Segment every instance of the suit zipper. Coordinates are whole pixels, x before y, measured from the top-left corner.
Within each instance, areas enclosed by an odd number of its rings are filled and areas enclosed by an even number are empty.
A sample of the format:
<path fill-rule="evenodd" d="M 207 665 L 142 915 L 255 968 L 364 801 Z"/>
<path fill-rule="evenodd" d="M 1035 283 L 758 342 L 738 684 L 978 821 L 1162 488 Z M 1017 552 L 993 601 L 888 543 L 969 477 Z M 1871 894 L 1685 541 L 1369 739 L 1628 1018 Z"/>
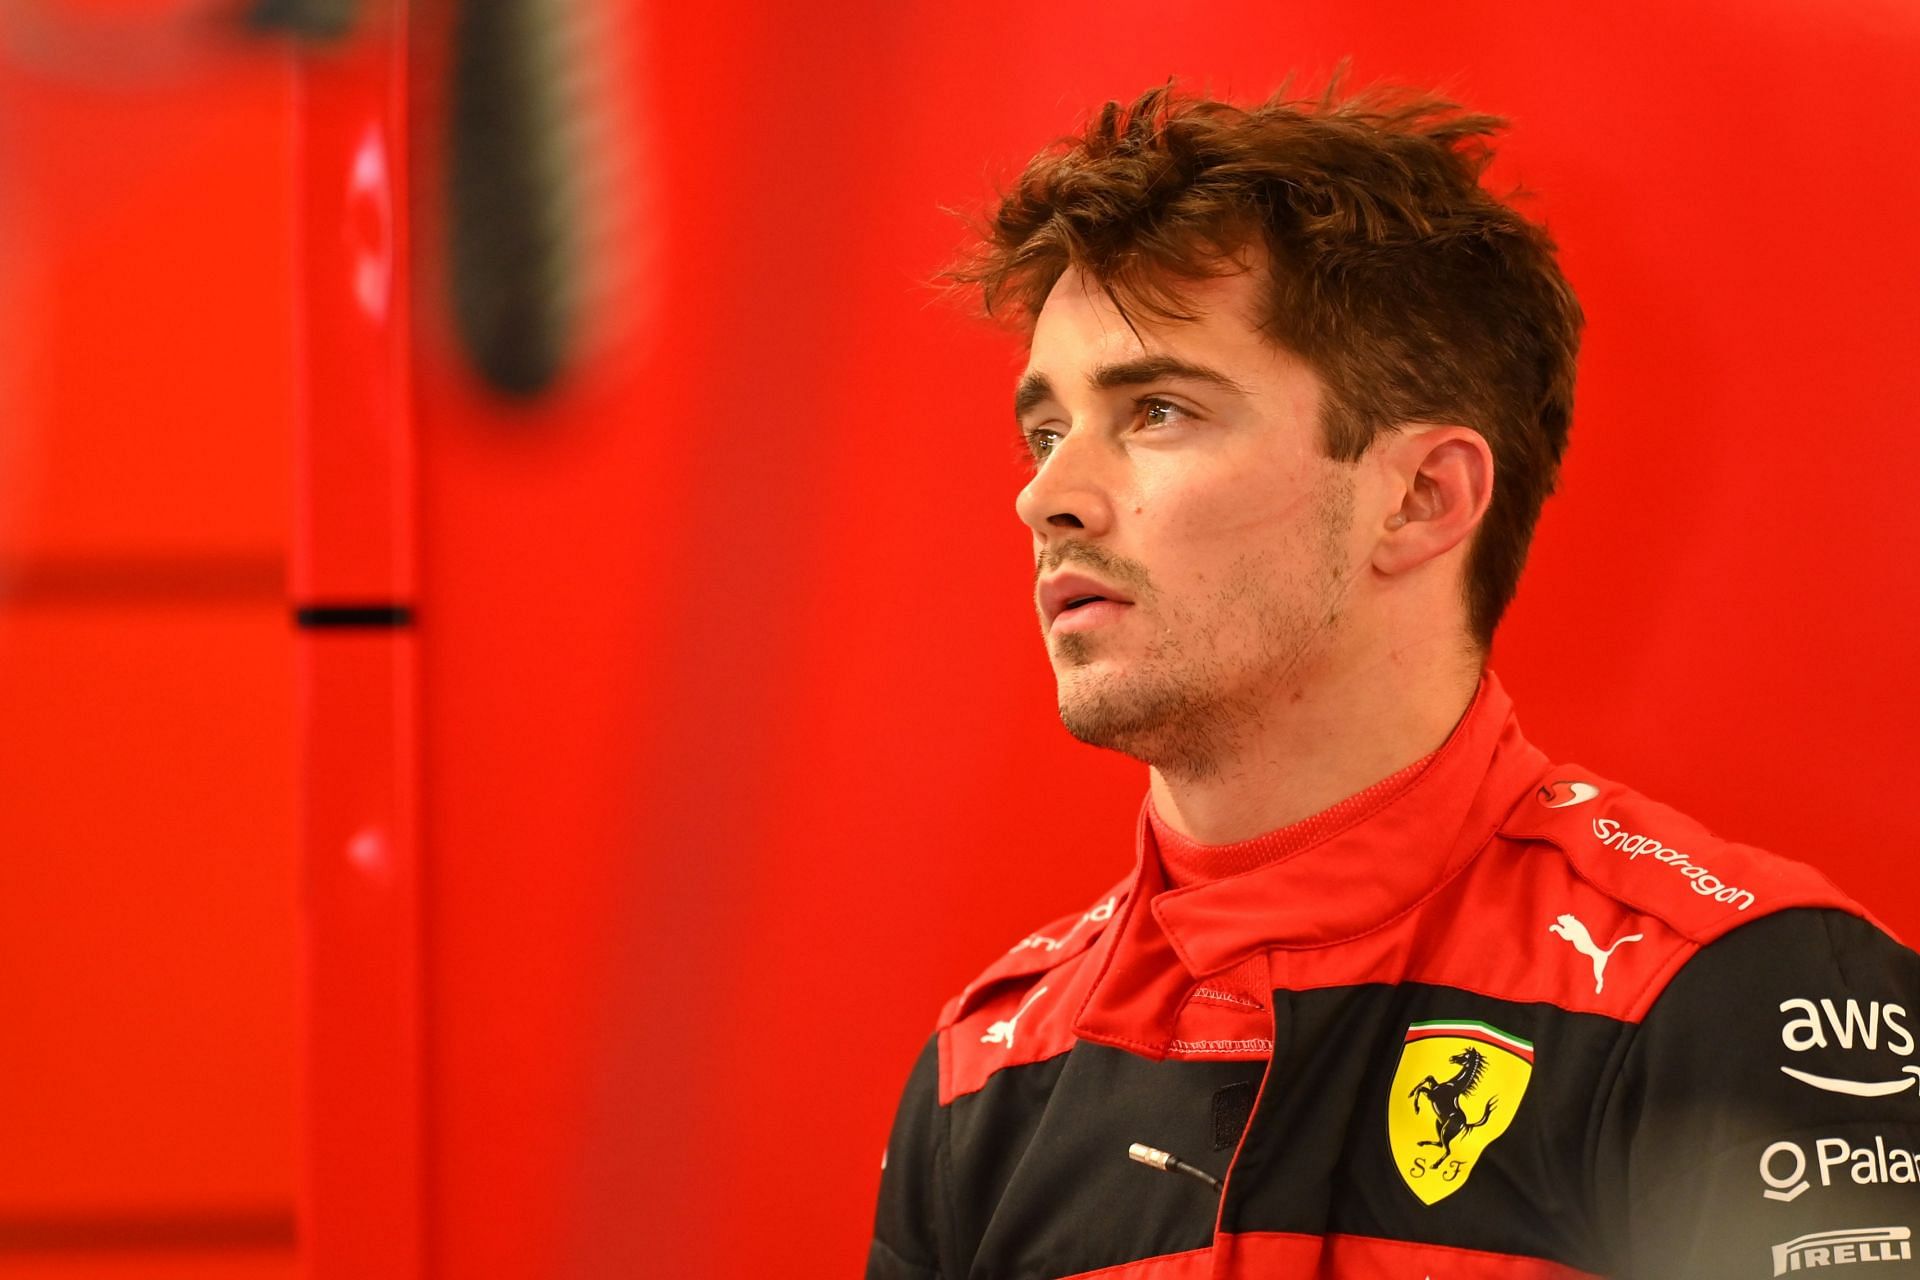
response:
<path fill-rule="evenodd" d="M 1231 1250 L 1222 1250 L 1222 1230 L 1232 1188 L 1232 1178 L 1238 1167 L 1241 1154 L 1259 1116 L 1266 1093 L 1275 1080 L 1276 1064 L 1281 1038 L 1279 1022 L 1279 999 L 1273 988 L 1270 956 L 1269 961 L 1269 995 L 1272 1026 L 1272 1047 L 1249 1113 L 1219 1186 L 1219 1203 L 1216 1213 L 1209 1271 L 1211 1280 L 1228 1280 L 1227 1268 Z"/>

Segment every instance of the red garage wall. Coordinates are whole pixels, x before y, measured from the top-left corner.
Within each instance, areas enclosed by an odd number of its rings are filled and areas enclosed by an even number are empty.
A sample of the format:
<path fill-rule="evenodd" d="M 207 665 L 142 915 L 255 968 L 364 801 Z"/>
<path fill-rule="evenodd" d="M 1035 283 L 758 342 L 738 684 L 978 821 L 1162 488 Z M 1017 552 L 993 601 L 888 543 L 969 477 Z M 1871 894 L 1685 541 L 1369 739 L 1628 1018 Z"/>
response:
<path fill-rule="evenodd" d="M 60 5 L 11 6 L 0 21 L 0 1275 L 251 1280 L 295 1274 L 294 666 L 283 592 L 290 501 L 287 392 L 293 363 L 287 150 L 291 71 L 283 50 L 185 38 L 150 5 L 122 26 Z"/>
<path fill-rule="evenodd" d="M 1911 84 L 1920 65 L 1920 15 L 1904 3 L 1352 4 L 592 5 L 546 8 L 577 129 L 564 136 L 584 292 L 563 377 L 534 398 L 488 392 L 463 357 L 444 302 L 449 10 L 419 5 L 398 104 L 412 285 L 399 398 L 381 511 L 410 569 L 373 584 L 413 609 L 414 671 L 377 665 L 385 723 L 325 714 L 370 704 L 366 680 L 318 681 L 310 636 L 299 668 L 322 700 L 299 790 L 352 833 L 354 769 L 403 779 L 413 808 L 392 883 L 420 897 L 373 930 L 310 902 L 311 956 L 392 943 L 409 966 L 306 998 L 309 1064 L 334 1063 L 304 1090 L 303 1256 L 325 1277 L 405 1275 L 354 1187 L 410 1222 L 435 1277 L 838 1275 L 858 1271 L 893 1099 L 941 1001 L 1032 924 L 1076 908 L 1123 872 L 1144 780 L 1138 765 L 1075 745 L 1058 726 L 1031 608 L 1028 536 L 1011 512 L 1020 477 L 1007 408 L 1020 352 L 926 284 L 960 241 L 942 206 L 971 205 L 1099 102 L 1175 75 L 1243 99 L 1352 55 L 1355 78 L 1439 85 L 1514 122 L 1493 180 L 1532 188 L 1590 316 L 1573 449 L 1495 661 L 1538 743 L 1689 810 L 1721 832 L 1815 861 L 1910 939 L 1920 936 L 1912 806 L 1916 548 L 1897 483 L 1920 459 L 1904 410 L 1920 391 Z M 0 1056 L 0 1107 L 62 1108 L 100 1156 L 68 1179 L 54 1137 L 0 1189 L 9 1215 L 100 1204 L 109 1169 L 191 1169 L 219 1194 L 182 1200 L 158 1173 L 113 1204 L 285 1204 L 293 1114 L 163 1087 L 190 1046 L 244 1099 L 292 1089 L 293 642 L 281 599 L 232 656 L 206 642 L 153 647 L 130 609 L 105 622 L 102 642 L 157 656 L 220 736 L 177 736 L 185 711 L 107 739 L 76 693 L 37 674 L 99 648 L 22 638 L 52 615 L 0 598 L 7 703 L 36 699 L 14 738 L 74 764 L 29 787 L 4 756 L 6 870 L 6 985 L 32 994 L 34 1058 Z M 115 459 L 148 449 L 144 474 L 207 477 L 155 432 L 239 442 L 227 488 L 175 488 L 214 544 L 285 554 L 297 494 L 342 496 L 352 474 L 291 466 L 299 378 L 291 315 L 311 316 L 314 236 L 290 190 L 323 97 L 231 79 L 221 106 L 180 86 L 85 105 L 124 132 L 141 112 L 205 142 L 158 161 L 139 204 L 179 229 L 218 173 L 248 187 L 253 234 L 189 251 L 194 275 L 121 295 L 144 344 L 173 343 L 138 414 L 110 402 L 77 353 L 31 381 L 0 381 L 0 420 L 75 443 L 6 552 L 37 561 L 112 489 Z M 219 875 L 139 878 L 163 824 L 137 798 L 185 789 L 229 829 Z M 10 198 L 0 228 L 46 269 L 127 205 L 124 186 L 44 170 L 75 212 L 26 223 Z M 4 81 L 6 165 L 49 164 L 78 137 L 42 81 Z M 12 285 L 4 325 L 32 315 L 34 342 L 109 349 L 104 320 L 70 322 L 72 290 Z M 130 983 L 184 957 L 173 988 L 212 1011 L 155 1040 Z M 344 839 L 307 825 L 306 883 L 360 894 Z M 44 944 L 107 933 L 143 940 L 145 969 Z M 125 1053 L 138 1104 L 74 1070 Z M 188 339 L 178 300 L 252 361 Z M 199 1162 L 143 1134 L 214 1134 Z M 164 1251 L 130 1249 L 112 1274 L 153 1274 Z M 128 546 L 179 546 L 160 521 L 130 530 Z M 337 74 L 351 42 L 300 73 Z M 367 1155 L 397 1139 L 417 1167 Z M 114 768 L 80 768 L 111 739 Z M 86 887 L 139 884 L 131 901 Z"/>

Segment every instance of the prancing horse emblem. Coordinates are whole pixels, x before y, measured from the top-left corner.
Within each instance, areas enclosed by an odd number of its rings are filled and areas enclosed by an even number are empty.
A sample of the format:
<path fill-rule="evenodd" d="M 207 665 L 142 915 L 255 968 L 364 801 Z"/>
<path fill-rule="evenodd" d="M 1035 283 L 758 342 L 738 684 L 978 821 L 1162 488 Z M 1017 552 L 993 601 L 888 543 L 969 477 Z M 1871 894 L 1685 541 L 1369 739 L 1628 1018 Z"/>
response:
<path fill-rule="evenodd" d="M 1461 1019 L 1415 1022 L 1408 1026 L 1387 1100 L 1388 1142 L 1397 1171 L 1407 1187 L 1423 1204 L 1432 1205 L 1463 1187 L 1487 1150 L 1504 1134 L 1521 1110 L 1534 1067 L 1534 1045 L 1526 1039 L 1483 1022 Z"/>
<path fill-rule="evenodd" d="M 1421 1140 L 1417 1145 L 1441 1147 L 1443 1156 L 1451 1156 L 1454 1139 L 1485 1125 L 1498 1104 L 1498 1096 L 1488 1098 L 1478 1120 L 1469 1120 L 1461 1100 L 1479 1086 L 1486 1069 L 1486 1057 L 1477 1049 L 1470 1046 L 1449 1058 L 1461 1069 L 1445 1082 L 1438 1082 L 1430 1074 L 1408 1091 L 1417 1115 L 1420 1111 L 1420 1099 L 1424 1095 L 1432 1108 L 1436 1127 L 1436 1140 Z"/>

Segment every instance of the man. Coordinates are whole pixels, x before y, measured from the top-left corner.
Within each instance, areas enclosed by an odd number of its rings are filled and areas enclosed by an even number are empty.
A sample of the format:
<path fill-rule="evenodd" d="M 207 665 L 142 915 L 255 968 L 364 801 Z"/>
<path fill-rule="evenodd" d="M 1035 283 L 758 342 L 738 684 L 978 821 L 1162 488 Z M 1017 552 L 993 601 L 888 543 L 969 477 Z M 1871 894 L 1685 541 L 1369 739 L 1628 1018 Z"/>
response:
<path fill-rule="evenodd" d="M 1150 766 L 1133 873 L 1086 908 L 1024 937 L 946 1007 L 903 1097 L 885 1163 L 869 1277 L 1756 1276 L 1874 1261 L 1910 1272 L 1920 1201 L 1920 962 L 1812 869 L 1718 838 L 1678 813 L 1529 745 L 1484 658 L 1566 443 L 1580 315 L 1544 233 L 1479 188 L 1493 122 L 1430 99 L 1372 96 L 1240 109 L 1155 90 L 1034 161 L 996 211 L 979 257 L 960 274 L 1025 325 L 1030 355 L 1014 404 L 1036 467 L 1016 506 L 1034 536 L 1037 608 L 1069 731 Z"/>

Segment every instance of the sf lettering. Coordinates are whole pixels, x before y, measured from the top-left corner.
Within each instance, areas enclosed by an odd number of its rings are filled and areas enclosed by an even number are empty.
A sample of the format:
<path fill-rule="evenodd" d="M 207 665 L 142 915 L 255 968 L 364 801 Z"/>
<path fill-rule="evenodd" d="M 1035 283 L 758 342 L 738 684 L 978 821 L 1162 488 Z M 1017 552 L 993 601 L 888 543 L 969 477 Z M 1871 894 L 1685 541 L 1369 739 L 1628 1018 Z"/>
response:
<path fill-rule="evenodd" d="M 1430 1163 L 1427 1156 L 1415 1156 L 1407 1170 L 1407 1176 L 1411 1179 L 1423 1178 L 1431 1174 L 1437 1175 L 1442 1182 L 1453 1183 L 1464 1173 L 1466 1161 L 1459 1157 L 1444 1157 Z"/>

